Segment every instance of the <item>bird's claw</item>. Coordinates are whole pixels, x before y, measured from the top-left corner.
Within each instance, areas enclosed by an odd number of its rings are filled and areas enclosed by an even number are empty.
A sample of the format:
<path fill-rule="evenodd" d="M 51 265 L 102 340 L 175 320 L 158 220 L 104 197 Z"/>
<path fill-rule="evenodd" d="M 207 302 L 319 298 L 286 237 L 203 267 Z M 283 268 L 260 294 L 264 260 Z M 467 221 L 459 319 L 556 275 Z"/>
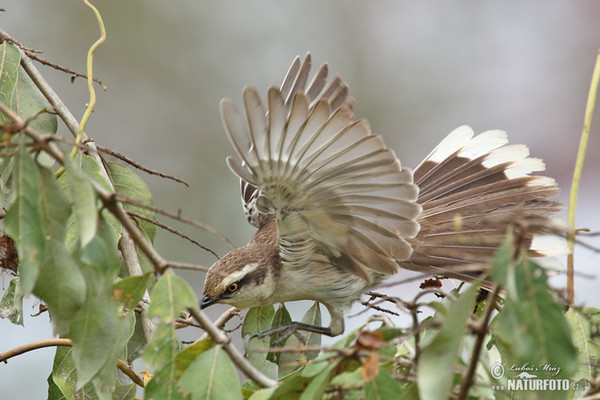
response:
<path fill-rule="evenodd" d="M 250 340 L 257 338 L 258 339 L 270 336 L 277 335 L 271 342 L 271 346 L 277 346 L 281 345 L 293 334 L 295 334 L 303 345 L 306 345 L 306 338 L 301 334 L 297 331 L 302 329 L 301 325 L 294 323 L 288 323 L 290 324 L 281 325 L 262 332 L 257 333 L 250 337 Z"/>

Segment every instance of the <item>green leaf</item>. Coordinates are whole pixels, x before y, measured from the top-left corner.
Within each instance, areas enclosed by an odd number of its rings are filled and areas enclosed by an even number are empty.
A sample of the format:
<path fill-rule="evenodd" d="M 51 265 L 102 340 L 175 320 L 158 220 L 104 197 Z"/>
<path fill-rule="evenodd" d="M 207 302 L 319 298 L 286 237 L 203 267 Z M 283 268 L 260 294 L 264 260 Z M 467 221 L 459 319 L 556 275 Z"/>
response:
<path fill-rule="evenodd" d="M 99 398 L 107 400 L 111 398 L 111 393 L 114 389 L 117 376 L 117 365 L 119 360 L 125 358 L 126 354 L 126 346 L 134 331 L 135 317 L 134 312 L 130 312 L 123 315 L 119 316 L 117 320 L 117 334 L 114 343 L 109 343 L 105 350 L 109 353 L 104 364 L 97 374 L 92 378 L 92 383 Z"/>
<path fill-rule="evenodd" d="M 115 389 L 112 394 L 112 400 L 134 400 L 136 395 L 137 389 L 136 384 L 132 384 L 126 385 L 118 385 Z"/>
<path fill-rule="evenodd" d="M 0 207 L 8 208 L 11 203 L 15 201 L 16 195 L 16 191 L 12 189 L 13 183 L 12 185 L 11 178 L 14 170 L 16 157 L 10 157 L 8 158 L 2 158 L 0 161 Z M 0 154 L 2 154 L 2 150 L 0 150 Z M 7 199 L 6 193 L 8 193 L 8 197 Z"/>
<path fill-rule="evenodd" d="M 365 397 L 369 399 L 380 400 L 397 400 L 402 394 L 405 391 L 402 384 L 399 381 L 395 380 L 385 368 L 380 368 L 377 376 L 374 381 L 365 384 Z"/>
<path fill-rule="evenodd" d="M 188 399 L 190 398 L 188 394 L 183 392 L 175 379 L 175 370 L 173 364 L 169 363 L 164 366 L 146 385 L 144 397 L 147 400 L 173 400 Z"/>
<path fill-rule="evenodd" d="M 173 364 L 180 345 L 174 328 L 172 323 L 159 322 L 147 347 L 144 351 L 142 358 L 144 362 L 151 370 L 158 371 L 168 364 Z"/>
<path fill-rule="evenodd" d="M 13 107 L 13 94 L 15 90 L 18 77 L 18 71 L 20 63 L 20 55 L 18 49 L 14 46 L 6 41 L 0 44 L 0 102 L 12 109 Z M 12 122 L 9 117 L 0 112 L 0 122 L 4 123 L 8 123 Z"/>
<path fill-rule="evenodd" d="M 57 130 L 57 118 L 55 114 L 45 113 L 40 113 L 40 111 L 49 110 L 53 109 L 48 101 L 39 90 L 23 68 L 19 66 L 18 75 L 18 79 L 16 87 L 13 93 L 13 109 L 25 120 L 33 118 L 29 123 L 30 127 L 43 134 L 54 134 Z M 46 163 L 53 159 L 44 157 Z"/>
<path fill-rule="evenodd" d="M 95 400 L 97 398 L 92 384 L 86 384 L 82 389 L 77 389 L 77 374 L 73 360 L 71 356 L 72 350 L 70 347 L 59 346 L 56 350 L 52 372 L 48 379 L 50 388 L 49 399 L 67 399 L 65 400 L 78 399 Z"/>
<path fill-rule="evenodd" d="M 249 379 L 245 381 L 244 381 L 241 386 L 241 391 L 244 399 L 248 399 L 251 395 L 260 390 L 260 386 L 253 381 Z"/>
<path fill-rule="evenodd" d="M 199 356 L 212 349 L 215 345 L 211 338 L 207 338 L 196 342 L 177 353 L 173 363 L 166 364 L 160 372 L 148 383 L 146 391 L 146 398 L 164 399 L 169 398 L 189 398 L 189 394 L 183 393 L 179 385 L 179 381 L 190 365 L 197 360 Z"/>
<path fill-rule="evenodd" d="M 216 345 L 210 336 L 206 338 L 198 341 L 189 346 L 186 347 L 178 353 L 175 358 L 175 366 L 176 372 L 175 376 L 177 380 L 178 380 L 188 367 L 196 360 L 198 356 L 211 349 Z"/>
<path fill-rule="evenodd" d="M 95 191 L 90 180 L 82 170 L 74 164 L 68 155 L 64 156 L 65 161 L 66 175 L 69 183 L 69 187 L 76 217 L 77 217 L 81 247 L 85 247 L 92 239 L 96 234 L 98 214 L 97 211 L 97 201 Z"/>
<path fill-rule="evenodd" d="M 83 173 L 77 175 L 83 175 L 81 179 L 85 178 L 89 183 L 94 182 L 109 192 L 113 190 L 106 176 L 102 172 L 96 160 L 90 156 L 83 154 L 78 157 L 78 167 L 71 168 Z M 78 240 L 80 240 L 81 234 L 79 219 L 77 212 L 71 215 L 67 225 L 67 236 L 66 238 L 67 248 L 73 248 Z M 107 210 L 102 208 L 99 199 L 95 204 L 95 210 L 101 209 L 100 216 L 107 222 L 111 229 L 115 241 L 119 241 L 122 229 L 120 221 Z M 59 176 L 58 181 L 64 192 L 71 203 L 75 203 L 77 195 L 72 194 L 76 189 L 76 184 L 74 188 L 68 172 Z M 90 203 L 86 201 L 86 207 L 91 207 Z M 93 220 L 97 222 L 97 215 Z"/>
<path fill-rule="evenodd" d="M 508 272 L 513 258 L 514 247 L 513 245 L 514 241 L 513 232 L 509 230 L 505 239 L 501 246 L 494 255 L 492 268 L 490 274 L 491 279 L 505 288 L 506 285 Z"/>
<path fill-rule="evenodd" d="M 417 384 L 413 383 L 411 383 L 406 387 L 404 391 L 400 397 L 398 397 L 398 400 L 420 400 L 419 396 L 419 392 Z"/>
<path fill-rule="evenodd" d="M 73 342 L 73 357 L 77 367 L 80 384 L 84 384 L 90 381 L 93 376 L 99 371 L 106 361 L 109 355 L 109 350 L 117 340 L 118 336 L 118 326 L 114 304 L 101 297 L 97 299 L 89 298 L 83 308 L 73 316 L 69 335 Z"/>
<path fill-rule="evenodd" d="M 365 392 L 364 381 L 362 377 L 361 368 L 356 368 L 350 371 L 346 371 L 334 376 L 331 381 L 331 387 L 339 387 L 343 392 L 343 396 L 344 400 L 362 400 L 367 399 Z M 359 361 L 358 364 L 360 366 Z"/>
<path fill-rule="evenodd" d="M 57 129 L 57 119 L 55 115 L 46 113 L 37 115 L 40 110 L 52 110 L 51 106 L 20 65 L 20 55 L 18 49 L 13 45 L 5 41 L 0 46 L 0 101 L 15 111 L 24 120 L 35 117 L 28 125 L 42 133 L 55 133 Z M 5 123 L 10 123 L 11 119 L 0 112 L 0 122 Z"/>
<path fill-rule="evenodd" d="M 284 377 L 302 366 L 306 365 L 311 360 L 318 356 L 319 351 L 306 351 L 304 352 L 288 352 L 280 354 L 279 363 L 279 378 Z M 315 302 L 302 318 L 301 322 L 312 325 L 321 326 L 321 315 L 319 303 Z M 307 332 L 301 331 L 300 333 L 305 339 L 306 346 L 321 346 L 321 335 L 311 332 Z M 304 345 L 296 335 L 291 335 L 285 343 L 285 347 L 300 347 Z"/>
<path fill-rule="evenodd" d="M 273 317 L 272 321 L 271 326 L 274 327 L 285 325 L 292 322 L 291 316 L 288 311 L 284 304 L 280 304 Z M 273 362 L 277 364 L 281 353 L 279 352 L 270 352 L 267 356 L 267 360 Z M 273 343 L 277 341 L 281 335 L 281 332 L 270 337 L 269 347 L 274 347 Z"/>
<path fill-rule="evenodd" d="M 583 379 L 592 379 L 600 358 L 600 348 L 599 343 L 594 343 L 594 339 L 592 338 L 593 332 L 600 332 L 600 310 L 592 307 L 585 307 L 579 310 L 572 307 L 566 312 L 566 318 L 573 339 L 573 343 L 577 350 L 579 368 L 573 376 L 571 381 L 577 382 Z M 575 392 L 579 395 L 582 394 L 587 385 L 581 385 L 581 389 Z"/>
<path fill-rule="evenodd" d="M 145 182 L 137 175 L 128 168 L 116 163 L 108 163 L 107 166 L 116 192 L 151 206 L 155 205 L 152 196 Z M 137 219 L 140 228 L 144 231 L 151 242 L 153 241 L 156 234 L 156 225 L 143 220 Z M 155 213 L 149 209 L 125 203 L 123 206 L 126 211 L 133 211 L 155 220 Z"/>
<path fill-rule="evenodd" d="M 114 284 L 113 289 L 113 293 L 118 302 L 123 303 L 125 307 L 131 309 L 135 308 L 143 296 L 147 287 L 150 278 L 152 274 L 150 273 L 146 273 L 142 275 L 127 277 Z"/>
<path fill-rule="evenodd" d="M 97 232 L 85 248 L 78 254 L 81 262 L 80 269 L 87 282 L 94 282 L 86 287 L 86 298 L 80 309 L 74 313 L 70 322 L 69 336 L 73 342 L 73 358 L 78 369 L 79 385 L 83 385 L 92 380 L 99 398 L 104 399 L 110 399 L 116 376 L 116 365 L 119 358 L 125 359 L 127 342 L 133 333 L 135 318 L 132 313 L 123 315 L 121 311 L 121 304 L 117 302 L 113 295 L 112 288 L 120 268 L 121 263 L 111 228 L 103 219 L 99 219 L 97 226 Z"/>
<path fill-rule="evenodd" d="M 522 365 L 526 364 L 533 365 L 549 364 L 561 368 L 561 373 L 554 378 L 566 379 L 570 378 L 577 368 L 577 354 L 572 342 L 568 324 L 563 313 L 564 306 L 560 305 L 554 298 L 547 285 L 547 280 L 544 270 L 532 261 L 524 258 L 513 270 L 507 281 L 504 306 L 492 323 L 494 337 L 504 360 L 509 365 L 515 364 Z"/>
<path fill-rule="evenodd" d="M 14 324 L 23 325 L 23 294 L 21 288 L 20 282 L 18 277 L 14 277 L 10 282 L 9 286 L 6 290 L 0 302 L 0 318 L 7 318 Z"/>
<path fill-rule="evenodd" d="M 185 281 L 171 272 L 171 270 L 167 270 L 158 281 L 153 289 L 151 296 L 151 303 L 147 311 L 148 317 L 158 317 L 168 323 L 174 322 L 184 308 L 189 307 L 198 307 L 198 301 L 193 291 Z"/>
<path fill-rule="evenodd" d="M 312 380 L 300 396 L 300 400 L 305 400 L 320 399 L 323 397 L 324 393 L 330 382 L 333 371 L 337 365 L 337 361 L 329 364 L 325 369 L 315 377 Z"/>
<path fill-rule="evenodd" d="M 82 262 L 95 267 L 97 276 L 93 277 L 96 289 L 101 290 L 103 295 L 112 295 L 112 289 L 113 283 L 118 276 L 122 265 L 117 243 L 114 238 L 112 229 L 104 218 L 98 218 L 97 229 L 92 239 L 81 251 L 80 258 Z"/>
<path fill-rule="evenodd" d="M 251 396 L 249 400 L 298 400 L 304 391 L 310 383 L 311 378 L 302 377 L 298 372 L 287 377 L 277 386 L 257 391 Z"/>
<path fill-rule="evenodd" d="M 64 334 L 68 329 L 68 323 L 73 315 L 81 306 L 84 300 L 86 283 L 78 266 L 73 258 L 68 252 L 65 246 L 66 223 L 71 212 L 70 207 L 52 173 L 45 169 L 39 169 L 40 207 L 41 224 L 46 242 L 38 278 L 33 291 L 36 295 L 46 302 L 50 310 L 56 330 L 60 334 Z"/>
<path fill-rule="evenodd" d="M 142 350 L 146 348 L 147 342 L 143 327 L 138 313 L 134 313 L 135 315 L 135 324 L 134 331 L 132 336 L 127 344 L 127 351 L 126 360 L 122 360 L 130 364 L 136 359 L 140 357 Z"/>
<path fill-rule="evenodd" d="M 454 375 L 454 367 L 459 355 L 468 320 L 473 311 L 478 287 L 477 282 L 468 287 L 450 306 L 443 324 L 429 345 L 423 349 L 417 369 L 417 381 L 420 397 L 424 400 L 447 399 L 452 388 Z"/>
<path fill-rule="evenodd" d="M 5 233 L 15 241 L 19 258 L 19 274 L 24 295 L 31 294 L 38 275 L 46 243 L 42 227 L 42 219 L 40 205 L 40 178 L 37 166 L 25 147 L 21 144 L 17 153 L 13 176 L 14 188 L 17 194 L 15 201 L 6 214 L 4 227 Z"/>
<path fill-rule="evenodd" d="M 247 340 L 246 338 L 253 335 L 267 330 L 271 328 L 275 311 L 272 305 L 257 307 L 249 309 L 244 318 L 242 329 L 242 336 L 246 352 L 246 357 L 252 365 L 264 374 L 271 378 L 275 378 L 276 374 L 276 366 L 272 362 L 267 360 L 268 350 L 270 341 L 269 337 L 255 338 Z"/>
<path fill-rule="evenodd" d="M 232 399 L 230 400 L 242 399 L 241 389 L 235 368 L 233 364 L 221 346 L 215 346 L 215 347 L 201 354 L 187 369 L 179 381 L 182 389 L 191 394 L 191 399 L 205 399 L 209 400 Z"/>

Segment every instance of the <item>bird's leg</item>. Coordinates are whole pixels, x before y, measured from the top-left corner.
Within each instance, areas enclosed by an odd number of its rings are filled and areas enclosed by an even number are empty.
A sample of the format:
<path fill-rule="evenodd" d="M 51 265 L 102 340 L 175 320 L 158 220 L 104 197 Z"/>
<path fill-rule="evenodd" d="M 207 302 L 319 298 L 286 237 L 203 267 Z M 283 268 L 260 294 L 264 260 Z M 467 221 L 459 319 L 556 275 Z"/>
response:
<path fill-rule="evenodd" d="M 251 339 L 256 338 L 261 338 L 277 334 L 280 336 L 271 344 L 278 345 L 284 342 L 291 334 L 296 333 L 299 335 L 299 340 L 305 344 L 307 343 L 303 336 L 297 333 L 300 331 L 305 331 L 330 336 L 335 336 L 330 327 L 325 327 L 298 322 L 292 322 L 290 323 L 274 327 L 265 331 L 258 333 L 252 336 Z"/>
<path fill-rule="evenodd" d="M 254 335 L 250 338 L 262 338 L 276 334 L 280 334 L 272 344 L 277 345 L 284 342 L 291 334 L 295 333 L 299 335 L 299 339 L 305 344 L 305 341 L 298 331 L 304 331 L 311 332 L 332 337 L 342 334 L 344 331 L 344 326 L 343 311 L 339 308 L 333 307 L 326 305 L 331 316 L 330 327 L 325 327 L 298 322 L 293 322 L 278 326 L 272 328 Z"/>

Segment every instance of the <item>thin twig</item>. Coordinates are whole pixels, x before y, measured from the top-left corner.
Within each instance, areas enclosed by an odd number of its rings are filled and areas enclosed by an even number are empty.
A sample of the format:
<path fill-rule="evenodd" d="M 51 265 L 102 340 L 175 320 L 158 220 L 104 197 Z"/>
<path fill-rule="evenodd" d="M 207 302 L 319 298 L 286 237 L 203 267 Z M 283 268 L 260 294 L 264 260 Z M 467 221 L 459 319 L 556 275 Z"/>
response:
<path fill-rule="evenodd" d="M 396 316 L 400 316 L 400 314 L 390 310 L 382 308 L 368 302 L 361 301 L 360 303 L 367 308 L 364 309 L 359 312 L 349 316 L 350 317 L 355 317 L 362 314 L 368 310 L 370 309 L 389 314 Z"/>
<path fill-rule="evenodd" d="M 181 179 L 146 167 L 132 159 L 116 151 L 106 147 L 96 144 L 98 151 L 108 154 L 123 161 L 132 166 L 149 174 L 158 176 L 169 179 L 182 184 L 189 188 L 188 183 Z"/>
<path fill-rule="evenodd" d="M 254 351 L 258 352 L 277 353 L 281 352 L 284 353 L 291 353 L 314 352 L 333 352 L 343 356 L 348 357 L 354 354 L 358 353 L 356 349 L 352 348 L 348 348 L 328 346 L 315 346 L 304 346 L 284 347 L 280 347 L 258 348 L 260 347 L 252 348 L 253 347 L 248 348 L 248 352 Z M 370 353 L 370 350 L 367 350 L 366 353 Z"/>
<path fill-rule="evenodd" d="M 3 353 L 0 353 L 0 362 L 5 362 L 11 358 L 30 351 L 38 349 L 47 347 L 66 346 L 72 346 L 72 342 L 70 339 L 62 338 L 55 338 L 51 339 L 47 339 L 31 343 L 21 346 L 15 348 Z"/>
<path fill-rule="evenodd" d="M 76 77 L 87 79 L 87 75 L 70 69 L 51 62 L 38 56 L 33 52 L 31 50 L 23 48 L 24 52 L 28 55 L 28 57 L 42 64 L 53 68 L 69 74 L 71 75 L 71 82 L 73 82 Z M 107 91 L 108 87 L 101 81 L 93 76 L 93 81 L 97 83 L 101 86 L 104 91 Z"/>
<path fill-rule="evenodd" d="M 198 271 L 202 271 L 207 272 L 210 268 L 205 266 L 195 264 L 185 263 L 180 262 L 168 261 L 169 267 L 172 268 L 187 270 Z"/>
<path fill-rule="evenodd" d="M 460 400 L 466 399 L 470 388 L 473 384 L 473 380 L 476 368 L 479 361 L 479 357 L 483 346 L 483 342 L 486 336 L 489 322 L 493 311 L 495 307 L 497 297 L 500 291 L 500 285 L 495 285 L 491 295 L 488 299 L 484 316 L 483 316 L 477 329 L 477 336 L 467 373 L 463 379 L 458 398 Z"/>
<path fill-rule="evenodd" d="M 235 307 L 231 307 L 220 316 L 214 323 L 215 326 L 227 332 L 230 332 L 240 327 L 239 326 L 233 329 L 229 330 L 225 330 L 224 327 L 227 322 L 235 316 L 237 316 L 241 319 L 243 319 L 239 310 Z M 199 340 L 204 340 L 209 336 L 208 333 L 201 336 Z"/>
<path fill-rule="evenodd" d="M 186 224 L 199 228 L 217 236 L 226 242 L 231 248 L 235 248 L 232 242 L 224 235 L 220 232 L 213 228 L 205 224 L 195 221 L 181 217 L 180 213 L 176 214 L 167 211 L 154 206 L 149 205 L 137 199 L 133 198 L 117 193 L 116 195 L 119 201 L 130 204 L 145 208 L 154 212 L 168 217 Z"/>
<path fill-rule="evenodd" d="M 170 232 L 187 240 L 201 248 L 209 252 L 214 255 L 219 260 L 219 256 L 212 250 L 204 246 L 198 242 L 187 235 L 183 234 L 175 229 L 170 227 L 144 215 L 133 211 L 126 211 L 130 216 L 144 220 Z"/>
<path fill-rule="evenodd" d="M 0 42 L 5 40 L 13 44 L 22 50 L 29 58 L 34 60 L 42 64 L 72 75 L 72 81 L 74 77 L 81 77 L 87 79 L 87 75 L 74 71 L 70 69 L 51 62 L 36 55 L 43 52 L 38 50 L 27 47 L 5 32 L 0 31 Z M 101 86 L 105 92 L 108 88 L 101 81 L 96 78 L 93 78 L 94 81 L 101 85 Z"/>

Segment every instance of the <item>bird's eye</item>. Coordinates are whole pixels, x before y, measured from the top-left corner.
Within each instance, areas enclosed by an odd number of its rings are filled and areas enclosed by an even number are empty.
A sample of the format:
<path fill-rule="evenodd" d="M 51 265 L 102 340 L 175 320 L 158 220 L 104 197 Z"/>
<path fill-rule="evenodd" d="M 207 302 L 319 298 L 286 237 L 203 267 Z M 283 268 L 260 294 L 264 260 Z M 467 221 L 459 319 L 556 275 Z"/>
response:
<path fill-rule="evenodd" d="M 230 292 L 234 292 L 238 290 L 239 286 L 239 284 L 237 283 L 233 283 L 229 285 L 227 289 Z"/>

